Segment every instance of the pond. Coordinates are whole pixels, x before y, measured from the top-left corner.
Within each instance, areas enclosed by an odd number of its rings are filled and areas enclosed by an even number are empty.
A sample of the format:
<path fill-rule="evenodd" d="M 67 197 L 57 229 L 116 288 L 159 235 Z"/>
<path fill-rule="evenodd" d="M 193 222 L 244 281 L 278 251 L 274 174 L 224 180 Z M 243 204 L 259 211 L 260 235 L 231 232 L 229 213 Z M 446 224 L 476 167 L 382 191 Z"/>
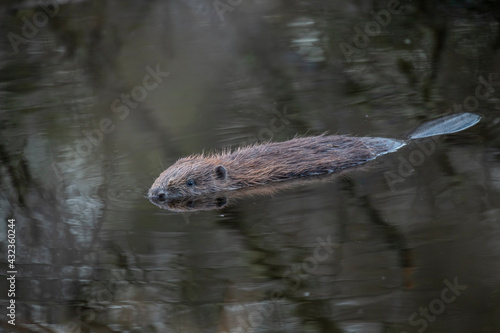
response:
<path fill-rule="evenodd" d="M 1 332 L 398 332 L 499 332 L 500 322 L 500 5 L 486 1 L 325 1 L 245 1 L 241 0 L 125 1 L 58 0 L 39 2 L 27 0 L 0 4 L 0 124 L 0 233 L 2 246 L 0 307 L 4 308 L 0 325 Z M 480 123 L 461 132 L 422 140 L 410 140 L 404 148 L 341 174 L 262 189 L 226 200 L 216 196 L 207 209 L 167 210 L 150 203 L 146 193 L 160 173 L 181 157 L 328 133 L 364 137 L 404 139 L 421 124 L 449 114 L 469 112 L 482 116 Z M 191 208 L 200 202 L 188 201 Z"/>

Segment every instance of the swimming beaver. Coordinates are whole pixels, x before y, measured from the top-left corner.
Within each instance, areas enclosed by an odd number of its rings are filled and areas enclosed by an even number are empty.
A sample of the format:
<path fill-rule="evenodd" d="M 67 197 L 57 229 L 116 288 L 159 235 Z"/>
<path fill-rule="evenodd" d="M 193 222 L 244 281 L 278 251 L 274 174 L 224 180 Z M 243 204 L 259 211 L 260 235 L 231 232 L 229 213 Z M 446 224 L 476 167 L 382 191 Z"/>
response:
<path fill-rule="evenodd" d="M 260 185 L 297 178 L 338 172 L 367 162 L 385 154 L 393 152 L 406 145 L 407 141 L 394 139 L 374 137 L 353 137 L 342 135 L 319 136 L 295 138 L 289 141 L 273 143 L 266 143 L 208 155 L 196 155 L 180 159 L 170 167 L 160 174 L 148 192 L 149 199 L 154 203 L 160 203 L 172 198 L 179 198 L 238 189 L 250 186 Z M 443 134 L 458 132 L 474 125 L 480 120 L 481 116 L 471 113 L 459 113 L 434 120 L 426 123 L 419 127 L 408 136 L 407 140 L 423 138 Z"/>

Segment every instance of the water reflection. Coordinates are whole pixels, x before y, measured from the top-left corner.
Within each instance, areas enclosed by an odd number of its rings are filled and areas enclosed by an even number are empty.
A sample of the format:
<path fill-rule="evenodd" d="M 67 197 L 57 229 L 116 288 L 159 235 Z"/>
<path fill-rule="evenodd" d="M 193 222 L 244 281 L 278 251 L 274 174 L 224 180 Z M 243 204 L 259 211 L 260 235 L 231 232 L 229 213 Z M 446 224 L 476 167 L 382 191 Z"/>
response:
<path fill-rule="evenodd" d="M 32 1 L 6 1 L 0 9 L 0 117 L 0 218 L 16 220 L 15 326 L 0 320 L 0 330 L 7 332 L 390 332 L 498 331 L 500 249 L 498 153 L 498 6 L 491 2 L 436 2 L 402 3 L 403 10 L 362 48 L 355 45 L 356 26 L 361 29 L 389 4 L 385 1 L 332 2 L 220 1 L 228 6 L 219 13 L 210 0 L 133 2 L 59 1 L 50 10 Z M 403 180 L 390 187 L 383 173 L 398 170 L 403 160 L 410 161 L 414 147 L 334 181 L 309 183 L 267 196 L 253 195 L 231 199 L 219 210 L 176 213 L 156 208 L 144 196 L 157 175 L 181 156 L 264 140 L 282 141 L 299 135 L 315 135 L 328 131 L 365 136 L 391 137 L 448 111 L 480 112 L 485 119 L 476 129 L 437 141 L 434 152 L 419 163 L 411 164 Z M 3 246 L 0 305 L 5 310 L 10 303 L 7 246 Z M 149 68 L 154 69 L 170 73 L 152 90 Z M 348 63 L 340 45 L 343 41 L 357 49 Z M 489 95 L 476 90 L 482 76 L 489 84 Z M 1 243 L 7 245 L 7 223 L 0 223 Z M 286 121 L 271 128 L 272 119 L 287 114 Z"/>

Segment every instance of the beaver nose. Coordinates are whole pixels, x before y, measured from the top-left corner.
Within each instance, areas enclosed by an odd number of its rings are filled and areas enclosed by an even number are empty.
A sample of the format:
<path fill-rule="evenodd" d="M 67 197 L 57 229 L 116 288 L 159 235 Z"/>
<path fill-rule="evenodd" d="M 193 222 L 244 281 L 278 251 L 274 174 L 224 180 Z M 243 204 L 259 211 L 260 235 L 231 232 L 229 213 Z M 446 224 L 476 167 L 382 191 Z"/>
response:
<path fill-rule="evenodd" d="M 162 202 L 166 201 L 167 197 L 166 193 L 160 188 L 155 188 L 150 191 L 149 198 L 155 200 L 159 201 L 157 202 Z"/>
<path fill-rule="evenodd" d="M 158 195 L 158 201 L 161 202 L 162 202 L 166 201 L 166 194 L 164 192 L 160 192 Z"/>

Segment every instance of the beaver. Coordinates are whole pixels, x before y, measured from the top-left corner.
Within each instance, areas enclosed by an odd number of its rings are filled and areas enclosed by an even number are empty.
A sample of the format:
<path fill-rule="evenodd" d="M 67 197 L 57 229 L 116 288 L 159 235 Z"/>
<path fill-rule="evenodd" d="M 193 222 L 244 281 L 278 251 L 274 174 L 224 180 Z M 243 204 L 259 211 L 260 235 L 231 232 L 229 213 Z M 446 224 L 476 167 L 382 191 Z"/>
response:
<path fill-rule="evenodd" d="M 368 162 L 380 156 L 397 151 L 411 140 L 425 138 L 437 135 L 454 133 L 473 126 L 482 118 L 478 115 L 471 113 L 459 113 L 437 119 L 423 124 L 414 131 L 404 140 L 376 137 L 355 137 L 343 135 L 325 135 L 306 137 L 299 137 L 283 142 L 271 142 L 205 155 L 193 155 L 179 160 L 159 175 L 148 192 L 148 198 L 155 204 L 164 202 L 168 199 L 198 196 L 206 194 L 233 190 L 299 178 L 340 172 Z"/>

